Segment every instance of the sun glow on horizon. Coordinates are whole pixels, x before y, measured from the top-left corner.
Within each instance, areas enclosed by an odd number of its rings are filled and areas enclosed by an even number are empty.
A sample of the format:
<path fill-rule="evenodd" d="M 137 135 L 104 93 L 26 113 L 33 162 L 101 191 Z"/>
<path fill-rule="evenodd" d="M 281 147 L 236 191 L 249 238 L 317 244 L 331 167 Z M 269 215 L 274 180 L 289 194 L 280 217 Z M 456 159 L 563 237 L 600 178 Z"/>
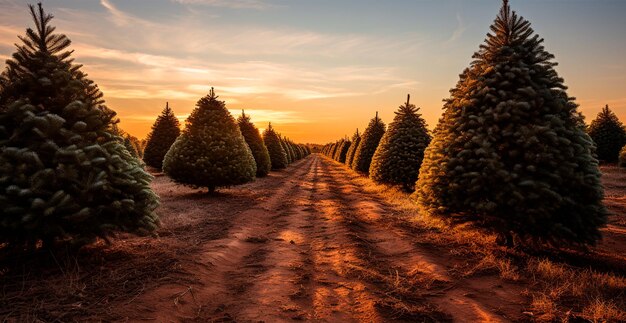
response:
<path fill-rule="evenodd" d="M 351 0 L 341 4 L 324 0 L 314 3 L 286 3 L 279 0 L 259 0 L 252 6 L 220 1 L 208 4 L 197 1 L 155 0 L 150 2 L 151 10 L 145 10 L 145 3 L 114 0 L 85 1 L 79 4 L 68 0 L 56 0 L 45 5 L 54 16 L 53 25 L 72 39 L 75 59 L 103 91 L 108 105 L 117 112 L 123 129 L 139 138 L 144 138 L 167 100 L 182 124 L 197 102 L 212 86 L 236 119 L 244 108 L 258 127 L 264 129 L 270 121 L 283 134 L 299 142 L 325 143 L 353 133 L 356 128 L 363 129 L 377 110 L 386 124 L 391 121 L 397 108 L 409 92 L 432 130 L 441 114 L 442 100 L 458 80 L 458 75 L 470 62 L 499 7 L 499 1 L 472 4 L 459 0 L 444 4 L 438 1 L 399 1 L 392 4 L 365 4 Z M 606 103 L 622 120 L 626 120 L 626 66 L 618 54 L 626 51 L 626 36 L 618 31 L 626 28 L 622 19 L 607 19 L 626 8 L 626 4 L 583 2 L 573 5 L 558 3 L 541 4 L 517 1 L 512 5 L 519 13 L 529 19 L 537 33 L 546 40 L 546 49 L 555 54 L 559 72 L 569 87 L 568 94 L 576 97 L 589 123 Z M 24 0 L 9 0 L 0 4 L 0 59 L 6 61 L 15 50 L 14 44 L 31 23 Z M 582 14 L 588 20 L 604 23 L 589 25 L 577 23 Z M 589 43 L 588 49 L 577 46 L 582 42 Z"/>

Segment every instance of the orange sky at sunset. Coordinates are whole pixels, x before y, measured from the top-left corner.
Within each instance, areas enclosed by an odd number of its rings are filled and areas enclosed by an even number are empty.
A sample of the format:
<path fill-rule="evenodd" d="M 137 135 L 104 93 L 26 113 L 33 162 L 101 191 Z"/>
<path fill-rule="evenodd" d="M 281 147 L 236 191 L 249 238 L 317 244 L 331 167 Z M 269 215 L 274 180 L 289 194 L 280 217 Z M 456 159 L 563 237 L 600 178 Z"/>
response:
<path fill-rule="evenodd" d="M 43 2 L 47 10 L 55 15 L 53 24 L 72 39 L 76 60 L 104 92 L 108 105 L 119 113 L 122 129 L 140 138 L 145 137 L 156 117 L 168 101 L 175 114 L 182 119 L 191 112 L 197 100 L 213 87 L 236 118 L 244 108 L 259 128 L 265 128 L 270 121 L 283 134 L 297 142 L 325 143 L 353 133 L 357 127 L 362 130 L 378 110 L 386 124 L 392 120 L 395 111 L 409 92 L 432 130 L 441 114 L 442 102 L 482 41 L 498 11 L 501 1 L 396 1 L 385 4 L 371 1 L 320 2 L 244 0 L 223 1 L 211 0 L 88 0 L 51 0 Z M 588 123 L 606 103 L 626 122 L 626 66 L 622 56 L 626 51 L 626 23 L 619 16 L 626 8 L 625 2 L 613 1 L 546 2 L 540 1 L 511 1 L 512 7 L 531 22 L 536 32 L 546 39 L 545 48 L 556 56 L 557 69 L 569 87 L 568 95 L 575 96 Z M 14 50 L 13 45 L 31 23 L 25 0 L 0 0 L 0 59 L 6 60 Z"/>

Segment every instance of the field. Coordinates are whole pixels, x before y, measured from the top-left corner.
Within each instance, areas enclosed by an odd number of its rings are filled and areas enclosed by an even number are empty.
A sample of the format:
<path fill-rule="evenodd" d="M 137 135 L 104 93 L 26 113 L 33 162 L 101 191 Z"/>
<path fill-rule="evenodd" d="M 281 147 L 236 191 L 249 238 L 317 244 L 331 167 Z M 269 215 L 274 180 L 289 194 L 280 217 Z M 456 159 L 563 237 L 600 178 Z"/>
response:
<path fill-rule="evenodd" d="M 208 196 L 206 192 L 177 185 L 158 172 L 152 186 L 162 199 L 158 212 L 163 222 L 157 238 L 120 235 L 107 244 L 103 241 L 83 249 L 75 256 L 47 252 L 0 259 L 0 322 L 140 321 L 170 322 L 315 320 L 320 321 L 545 321 L 564 320 L 579 321 L 626 320 L 626 255 L 626 171 L 613 167 L 603 167 L 606 202 L 612 213 L 603 242 L 587 252 L 572 250 L 538 252 L 497 247 L 492 236 L 468 227 L 449 228 L 436 220 L 420 216 L 406 194 L 392 188 L 376 185 L 342 165 L 315 153 L 283 171 L 273 173 L 252 183 L 221 191 L 217 196 Z"/>

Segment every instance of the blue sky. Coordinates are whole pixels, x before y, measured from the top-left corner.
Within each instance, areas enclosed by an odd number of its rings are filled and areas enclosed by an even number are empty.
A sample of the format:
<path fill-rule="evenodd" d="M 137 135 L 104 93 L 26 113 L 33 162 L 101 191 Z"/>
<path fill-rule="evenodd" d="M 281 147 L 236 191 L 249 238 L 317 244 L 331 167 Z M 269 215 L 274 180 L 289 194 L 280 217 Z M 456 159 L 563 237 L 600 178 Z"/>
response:
<path fill-rule="evenodd" d="M 76 59 L 101 87 L 110 106 L 120 113 L 123 128 L 140 137 L 144 136 L 167 100 L 182 119 L 192 110 L 195 103 L 212 85 L 234 113 L 244 107 L 261 129 L 270 120 L 282 132 L 297 141 L 322 143 L 352 133 L 356 127 L 363 128 L 377 110 L 388 123 L 408 92 L 412 94 L 412 102 L 419 106 L 430 127 L 434 127 L 441 112 L 441 100 L 446 97 L 484 38 L 501 5 L 499 0 L 376 1 L 197 0 L 48 0 L 43 2 L 47 10 L 55 15 L 54 24 L 72 39 Z M 537 33 L 545 39 L 546 49 L 557 56 L 558 69 L 589 122 L 606 103 L 624 120 L 626 116 L 626 63 L 622 60 L 626 49 L 626 1 L 597 0 L 593 1 L 572 0 L 554 1 L 511 0 L 512 8 L 529 20 Z M 13 52 L 13 44 L 31 22 L 26 9 L 27 1 L 0 0 L 0 58 L 5 59 Z"/>

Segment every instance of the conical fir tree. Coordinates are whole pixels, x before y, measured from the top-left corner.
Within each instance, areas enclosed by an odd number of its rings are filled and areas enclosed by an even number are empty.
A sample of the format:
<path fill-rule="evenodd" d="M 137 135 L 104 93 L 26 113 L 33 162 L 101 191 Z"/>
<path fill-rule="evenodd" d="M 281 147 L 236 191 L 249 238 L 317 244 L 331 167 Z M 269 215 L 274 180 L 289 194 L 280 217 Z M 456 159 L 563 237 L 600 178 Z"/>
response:
<path fill-rule="evenodd" d="M 588 129 L 588 133 L 596 145 L 596 151 L 598 158 L 602 161 L 613 163 L 617 161 L 620 150 L 626 143 L 626 131 L 623 125 L 615 114 L 609 108 L 607 104 L 598 115 L 596 119 L 592 121 Z"/>
<path fill-rule="evenodd" d="M 36 29 L 27 29 L 26 36 L 20 37 L 22 43 L 7 63 L 7 67 L 0 77 L 0 198 L 0 242 L 17 247 L 34 247 L 41 240 L 45 246 L 61 240 L 77 244 L 87 243 L 97 237 L 105 237 L 113 231 L 144 233 L 156 229 L 158 219 L 154 211 L 158 204 L 158 198 L 149 186 L 152 177 L 143 170 L 142 163 L 128 152 L 121 137 L 114 135 L 115 112 L 105 106 L 100 89 L 73 62 L 69 48 L 71 41 L 64 35 L 54 33 L 55 27 L 49 25 L 53 15 L 45 13 L 40 3 L 38 7 L 30 6 Z"/>
<path fill-rule="evenodd" d="M 176 182 L 194 187 L 206 187 L 211 194 L 219 187 L 231 186 L 245 183 L 254 180 L 256 172 L 256 166 L 253 155 L 244 138 L 235 120 L 227 109 L 223 101 L 219 101 L 212 88 L 209 94 L 199 100 L 194 110 L 186 121 L 186 127 L 167 153 L 164 158 L 163 167 L 164 172 Z"/>
<path fill-rule="evenodd" d="M 256 177 L 264 177 L 269 173 L 271 166 L 270 156 L 267 148 L 258 130 L 251 121 L 250 116 L 246 115 L 244 111 L 242 111 L 242 115 L 237 120 L 239 127 L 246 142 L 250 148 L 256 162 L 257 170 Z"/>
<path fill-rule="evenodd" d="M 148 136 L 143 158 L 145 163 L 149 166 L 156 168 L 160 170 L 162 167 L 165 155 L 180 134 L 180 124 L 173 112 L 168 103 L 166 103 L 166 106 L 153 125 L 151 131 Z"/>
<path fill-rule="evenodd" d="M 361 139 L 358 128 L 352 138 L 351 144 L 346 155 L 345 165 L 351 166 L 353 162 L 355 153 L 360 143 Z"/>
<path fill-rule="evenodd" d="M 279 133 L 278 135 L 282 149 L 284 150 L 286 157 L 286 165 L 288 165 L 292 163 L 293 161 L 291 157 L 291 153 L 289 148 L 288 148 L 287 144 L 284 139 Z"/>
<path fill-rule="evenodd" d="M 277 170 L 286 168 L 287 164 L 287 155 L 282 145 L 281 140 L 279 136 L 272 127 L 270 122 L 267 129 L 263 133 L 263 139 L 269 153 L 271 165 L 271 170 Z"/>
<path fill-rule="evenodd" d="M 347 153 L 351 145 L 351 142 L 348 140 L 343 140 L 343 141 L 341 145 L 337 151 L 337 155 L 335 159 L 339 162 L 341 163 L 345 163 Z"/>
<path fill-rule="evenodd" d="M 397 185 L 401 185 L 405 191 L 412 191 L 418 176 L 425 149 L 430 142 L 431 137 L 428 132 L 425 121 L 418 112 L 418 108 L 414 105 L 409 103 L 410 96 L 407 96 L 407 101 L 404 105 L 400 106 L 394 118 L 393 122 L 389 124 L 387 130 L 381 140 L 373 157 L 370 170 L 370 176 L 375 182 Z"/>
<path fill-rule="evenodd" d="M 345 139 L 342 139 L 337 142 L 333 155 L 330 156 L 335 160 L 338 161 L 341 153 L 341 149 L 345 141 Z"/>
<path fill-rule="evenodd" d="M 376 112 L 376 116 L 371 121 L 361 137 L 361 141 L 355 153 L 353 161 L 352 168 L 357 171 L 368 174 L 369 172 L 372 158 L 379 144 L 380 140 L 383 136 L 385 132 L 385 125 L 378 116 L 378 112 Z"/>
<path fill-rule="evenodd" d="M 582 119 L 572 98 L 567 95 L 566 88 L 554 68 L 553 56 L 544 50 L 542 39 L 535 35 L 528 22 L 510 10 L 509 3 L 505 1 L 486 41 L 474 56 L 474 61 L 464 73 L 446 101 L 444 114 L 435 130 L 433 139 L 426 151 L 416 188 L 415 196 L 423 211 L 463 221 L 473 221 L 499 233 L 501 243 L 511 244 L 515 235 L 523 241 L 544 242 L 555 244 L 593 244 L 600 236 L 599 228 L 606 222 L 606 211 L 602 203 L 603 194 L 597 160 L 593 156 L 593 142 L 584 131 Z"/>

